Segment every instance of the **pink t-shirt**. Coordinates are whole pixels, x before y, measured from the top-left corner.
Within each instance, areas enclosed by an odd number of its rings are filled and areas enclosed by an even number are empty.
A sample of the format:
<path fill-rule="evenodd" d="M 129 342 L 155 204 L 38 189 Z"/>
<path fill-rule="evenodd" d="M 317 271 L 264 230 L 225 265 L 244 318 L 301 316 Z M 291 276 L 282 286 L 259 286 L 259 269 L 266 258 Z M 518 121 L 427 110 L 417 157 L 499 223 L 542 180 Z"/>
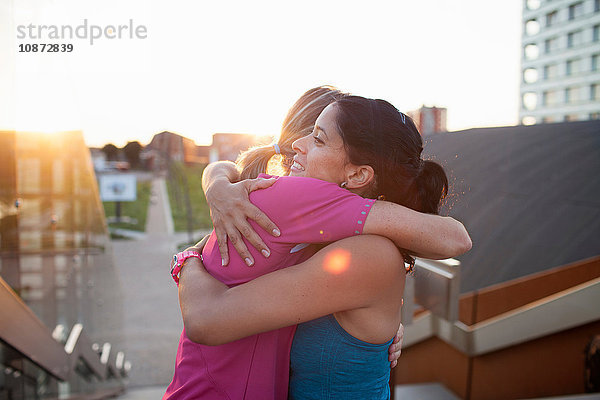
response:
<path fill-rule="evenodd" d="M 264 211 L 281 230 L 281 236 L 274 237 L 264 231 L 253 221 L 249 222 L 271 250 L 270 258 L 266 258 L 246 242 L 255 262 L 254 267 L 248 267 L 229 242 L 230 264 L 226 267 L 222 267 L 214 230 L 203 251 L 204 266 L 213 276 L 231 287 L 244 283 L 257 277 L 304 261 L 314 254 L 313 247 L 304 244 L 330 242 L 362 233 L 364 222 L 375 200 L 363 198 L 331 183 L 316 179 L 300 177 L 279 177 L 271 187 L 250 193 L 250 201 Z M 289 372 L 289 356 L 295 325 L 251 336 L 221 346 L 206 346 L 191 342 L 183 331 L 179 342 L 174 377 L 162 399 L 261 399 L 287 399 Z M 260 177 L 270 177 L 262 173 Z"/>

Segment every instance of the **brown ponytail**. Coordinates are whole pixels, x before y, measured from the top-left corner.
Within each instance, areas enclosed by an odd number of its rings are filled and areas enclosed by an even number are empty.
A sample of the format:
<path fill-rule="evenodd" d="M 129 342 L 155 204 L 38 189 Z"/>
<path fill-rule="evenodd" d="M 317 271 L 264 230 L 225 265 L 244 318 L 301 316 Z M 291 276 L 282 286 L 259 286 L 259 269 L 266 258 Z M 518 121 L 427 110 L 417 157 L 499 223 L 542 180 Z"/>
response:
<path fill-rule="evenodd" d="M 270 161 L 276 153 L 273 145 L 264 145 L 251 148 L 241 153 L 238 157 L 236 161 L 237 166 L 240 171 L 240 180 L 256 178 L 259 174 L 267 172 Z"/>
<path fill-rule="evenodd" d="M 441 166 L 435 162 L 428 160 L 423 160 L 421 166 L 421 167 L 416 179 L 416 188 L 419 192 L 417 197 L 421 200 L 422 207 L 420 211 L 432 214 L 438 214 L 441 201 L 448 195 L 448 180 L 445 172 Z"/>

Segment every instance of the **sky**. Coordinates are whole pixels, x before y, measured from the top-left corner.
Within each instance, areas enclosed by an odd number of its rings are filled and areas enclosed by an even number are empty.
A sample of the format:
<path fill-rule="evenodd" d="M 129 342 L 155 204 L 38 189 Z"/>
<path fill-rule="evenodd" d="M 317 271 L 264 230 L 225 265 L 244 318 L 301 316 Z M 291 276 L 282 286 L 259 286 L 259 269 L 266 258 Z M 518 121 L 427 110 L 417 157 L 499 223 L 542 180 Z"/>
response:
<path fill-rule="evenodd" d="M 307 89 L 325 83 L 359 95 L 386 99 L 404 112 L 426 105 L 448 108 L 448 130 L 517 124 L 520 74 L 521 0 L 468 0 L 278 1 L 93 0 L 3 0 L 0 5 L 0 130 L 45 131 L 82 130 L 88 146 L 101 146 L 110 142 L 120 147 L 135 139 L 146 145 L 156 133 L 168 130 L 193 139 L 197 144 L 210 144 L 213 133 L 228 132 L 276 136 L 289 106 Z M 18 52 L 27 44 L 72 44 L 72 52 Z M 63 38 L 50 37 L 51 27 L 67 26 Z M 121 38 L 104 37 L 105 29 L 115 37 L 120 24 L 129 26 L 121 30 Z M 104 33 L 91 43 L 92 25 Z M 87 37 L 69 37 L 69 27 Z M 138 29 L 139 36 L 128 34 Z"/>

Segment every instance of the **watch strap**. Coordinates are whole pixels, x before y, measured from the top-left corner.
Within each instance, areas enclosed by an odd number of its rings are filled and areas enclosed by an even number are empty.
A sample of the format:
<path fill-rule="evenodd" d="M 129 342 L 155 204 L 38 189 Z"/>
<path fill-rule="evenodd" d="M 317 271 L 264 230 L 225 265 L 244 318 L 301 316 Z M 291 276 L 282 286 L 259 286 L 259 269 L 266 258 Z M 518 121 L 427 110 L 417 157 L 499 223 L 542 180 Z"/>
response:
<path fill-rule="evenodd" d="M 202 260 L 201 254 L 196 251 L 190 250 L 185 251 L 181 252 L 174 255 L 173 258 L 171 270 L 171 275 L 177 285 L 179 284 L 179 276 L 182 268 L 186 260 L 191 257 L 196 257 Z"/>

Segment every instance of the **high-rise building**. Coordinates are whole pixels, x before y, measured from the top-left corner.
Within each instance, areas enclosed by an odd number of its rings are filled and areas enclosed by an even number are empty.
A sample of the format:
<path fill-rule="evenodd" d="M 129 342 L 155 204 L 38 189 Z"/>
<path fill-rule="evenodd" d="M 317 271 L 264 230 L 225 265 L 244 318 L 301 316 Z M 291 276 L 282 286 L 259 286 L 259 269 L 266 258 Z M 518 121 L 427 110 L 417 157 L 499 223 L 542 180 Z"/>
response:
<path fill-rule="evenodd" d="M 527 125 L 538 123 L 595 119 L 600 119 L 600 0 L 523 0 L 523 20 L 520 104 L 520 122 Z"/>
<path fill-rule="evenodd" d="M 407 113 L 413 120 L 422 136 L 428 135 L 433 133 L 444 132 L 446 131 L 447 109 L 433 106 L 434 107 L 428 107 L 424 105 L 417 110 L 411 111 Z"/>

